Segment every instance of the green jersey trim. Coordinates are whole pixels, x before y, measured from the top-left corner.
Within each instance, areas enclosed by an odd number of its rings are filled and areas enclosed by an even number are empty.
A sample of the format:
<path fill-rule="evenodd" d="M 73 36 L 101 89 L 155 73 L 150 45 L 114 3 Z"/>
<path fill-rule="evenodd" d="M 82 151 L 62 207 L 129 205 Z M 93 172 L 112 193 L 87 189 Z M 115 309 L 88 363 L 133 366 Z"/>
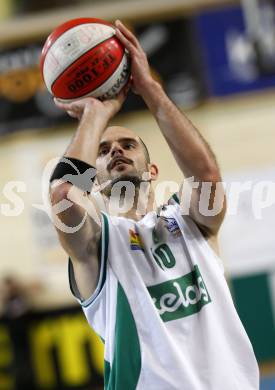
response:
<path fill-rule="evenodd" d="M 125 293 L 121 285 L 118 283 L 117 296 L 116 321 L 115 336 L 115 349 L 113 361 L 111 368 L 108 366 L 108 362 L 105 361 L 105 366 L 106 374 L 104 375 L 105 381 L 105 389 L 108 390 L 135 390 L 138 382 L 141 370 L 141 357 L 140 346 L 137 329 L 131 309 Z"/>
<path fill-rule="evenodd" d="M 178 204 L 180 205 L 180 201 L 177 194 L 175 193 L 174 193 L 171 198 Z"/>
<path fill-rule="evenodd" d="M 106 360 L 104 360 L 104 390 L 110 389 L 109 384 L 111 369 L 110 363 Z"/>
<path fill-rule="evenodd" d="M 101 261 L 100 262 L 100 271 L 99 280 L 96 288 L 94 292 L 91 297 L 85 300 L 82 298 L 77 285 L 74 274 L 73 265 L 71 259 L 69 258 L 68 270 L 69 276 L 69 280 L 70 288 L 72 293 L 78 300 L 83 307 L 87 307 L 92 304 L 101 292 L 106 280 L 107 266 L 108 253 L 109 241 L 109 226 L 108 219 L 102 212 L 102 229 L 100 241 L 99 246 L 99 250 L 98 257 Z"/>

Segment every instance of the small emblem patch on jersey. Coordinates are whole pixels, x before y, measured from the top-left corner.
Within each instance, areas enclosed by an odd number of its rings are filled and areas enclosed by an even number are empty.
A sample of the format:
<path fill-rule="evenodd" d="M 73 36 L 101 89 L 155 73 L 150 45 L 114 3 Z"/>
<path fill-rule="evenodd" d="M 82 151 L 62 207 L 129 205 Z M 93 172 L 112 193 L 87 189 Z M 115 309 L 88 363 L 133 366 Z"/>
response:
<path fill-rule="evenodd" d="M 143 245 L 140 235 L 138 233 L 131 229 L 129 229 L 130 241 L 130 248 L 133 250 L 142 250 L 142 252 L 144 248 Z"/>
<path fill-rule="evenodd" d="M 175 237 L 176 237 L 180 236 L 181 232 L 177 222 L 174 218 L 166 217 L 160 217 L 163 218 L 165 220 L 166 224 L 166 229 Z"/>

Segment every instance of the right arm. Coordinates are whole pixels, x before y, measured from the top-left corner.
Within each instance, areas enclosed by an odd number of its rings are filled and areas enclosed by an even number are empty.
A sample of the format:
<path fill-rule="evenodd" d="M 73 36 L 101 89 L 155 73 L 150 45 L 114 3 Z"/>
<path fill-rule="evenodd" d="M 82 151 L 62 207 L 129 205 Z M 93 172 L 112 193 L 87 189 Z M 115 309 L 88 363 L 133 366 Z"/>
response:
<path fill-rule="evenodd" d="M 61 245 L 70 257 L 73 264 L 74 274 L 78 289 L 82 298 L 86 299 L 90 297 L 94 291 L 96 287 L 99 275 L 100 266 L 98 256 L 98 246 L 101 234 L 100 212 L 91 194 L 83 196 L 83 191 L 74 186 L 68 182 L 56 180 L 50 184 L 50 196 L 54 221 L 59 221 L 55 225 Z M 72 103 L 66 104 L 55 101 L 56 105 L 65 110 L 71 116 L 79 120 L 79 124 L 71 143 L 63 156 L 79 159 L 95 167 L 99 144 L 102 135 L 110 120 L 119 110 L 125 98 L 126 94 L 124 90 L 117 98 L 103 102 L 93 98 L 85 98 Z M 66 202 L 71 206 L 60 212 L 57 211 L 61 201 Z M 81 227 L 71 234 L 67 229 L 62 229 L 62 225 L 73 228 L 81 224 Z M 88 208 L 93 211 L 96 218 L 91 217 L 92 213 L 87 213 Z"/>

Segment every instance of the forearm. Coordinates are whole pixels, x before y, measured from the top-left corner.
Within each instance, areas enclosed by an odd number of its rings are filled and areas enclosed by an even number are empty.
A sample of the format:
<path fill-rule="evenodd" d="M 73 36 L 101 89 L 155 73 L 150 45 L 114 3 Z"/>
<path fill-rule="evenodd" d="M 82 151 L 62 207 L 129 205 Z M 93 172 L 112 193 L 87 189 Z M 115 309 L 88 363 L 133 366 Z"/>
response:
<path fill-rule="evenodd" d="M 55 175 L 55 170 L 50 181 L 50 187 L 49 189 L 51 198 L 52 206 L 59 203 L 63 200 L 71 202 L 71 206 L 63 212 L 59 212 L 59 218 L 63 224 L 70 226 L 74 226 L 78 219 L 82 220 L 87 209 L 87 199 L 83 195 L 83 191 L 90 191 L 93 179 L 93 172 L 81 178 L 73 169 L 72 173 L 70 169 L 66 172 L 68 165 L 64 164 Z M 85 108 L 81 117 L 78 127 L 74 136 L 64 155 L 66 157 L 77 159 L 85 162 L 84 167 L 85 170 L 91 166 L 95 167 L 101 136 L 105 129 L 109 118 L 99 111 L 97 111 L 90 107 Z M 67 175 L 71 175 L 75 176 L 75 182 L 71 177 L 67 181 L 56 183 L 55 179 L 60 178 L 60 171 L 63 179 Z M 77 169 L 83 169 L 83 164 Z"/>
<path fill-rule="evenodd" d="M 186 177 L 193 176 L 198 180 L 207 181 L 215 177 L 215 180 L 219 180 L 219 170 L 214 155 L 204 139 L 188 118 L 181 112 L 169 98 L 158 83 L 152 81 L 144 90 L 142 97 L 156 120 L 181 170 Z"/>
<path fill-rule="evenodd" d="M 103 115 L 98 115 L 92 110 L 84 112 L 78 127 L 74 136 L 70 144 L 65 153 L 65 157 L 70 157 L 79 159 L 95 167 L 98 149 L 101 137 L 108 123 L 107 118 Z"/>

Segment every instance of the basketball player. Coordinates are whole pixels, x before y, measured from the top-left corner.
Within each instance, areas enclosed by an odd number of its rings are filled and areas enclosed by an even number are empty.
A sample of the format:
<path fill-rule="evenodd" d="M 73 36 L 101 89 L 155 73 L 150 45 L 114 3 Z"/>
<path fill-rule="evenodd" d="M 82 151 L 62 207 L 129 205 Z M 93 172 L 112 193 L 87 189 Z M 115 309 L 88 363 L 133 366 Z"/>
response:
<path fill-rule="evenodd" d="M 184 176 L 193 178 L 198 185 L 193 185 L 189 214 L 181 213 L 185 198 L 184 190 L 174 195 L 169 202 L 156 210 L 154 206 L 154 192 L 151 184 L 158 178 L 158 166 L 150 161 L 147 149 L 139 137 L 132 130 L 118 126 L 108 127 L 108 123 L 120 109 L 126 96 L 125 90 L 115 99 L 102 102 L 93 98 L 87 98 L 68 104 L 55 103 L 79 121 L 79 126 L 64 156 L 67 162 L 59 162 L 52 175 L 50 192 L 53 209 L 64 200 L 72 207 L 62 209 L 56 216 L 64 227 L 80 227 L 72 233 L 57 229 L 61 244 L 69 256 L 69 275 L 72 292 L 81 304 L 89 323 L 105 342 L 105 389 L 121 390 L 256 390 L 259 386 L 258 367 L 251 345 L 234 307 L 217 252 L 217 235 L 225 213 L 225 204 L 220 173 L 213 153 L 198 131 L 169 99 L 159 84 L 152 79 L 146 56 L 135 36 L 122 23 L 116 21 L 117 35 L 131 55 L 132 89 L 142 97 L 156 120 Z M 221 207 L 216 216 L 200 212 L 200 200 L 205 202 L 202 182 L 212 183 L 209 208 L 218 200 Z M 97 183 L 101 188 L 99 197 L 90 190 L 93 167 L 95 167 Z M 130 207 L 123 209 L 120 203 L 127 200 L 128 189 L 133 189 Z M 77 168 L 82 179 L 86 178 L 88 182 L 74 179 L 76 170 L 72 166 Z M 71 179 L 66 182 L 62 180 L 66 175 Z M 114 211 L 116 203 L 118 212 Z"/>

